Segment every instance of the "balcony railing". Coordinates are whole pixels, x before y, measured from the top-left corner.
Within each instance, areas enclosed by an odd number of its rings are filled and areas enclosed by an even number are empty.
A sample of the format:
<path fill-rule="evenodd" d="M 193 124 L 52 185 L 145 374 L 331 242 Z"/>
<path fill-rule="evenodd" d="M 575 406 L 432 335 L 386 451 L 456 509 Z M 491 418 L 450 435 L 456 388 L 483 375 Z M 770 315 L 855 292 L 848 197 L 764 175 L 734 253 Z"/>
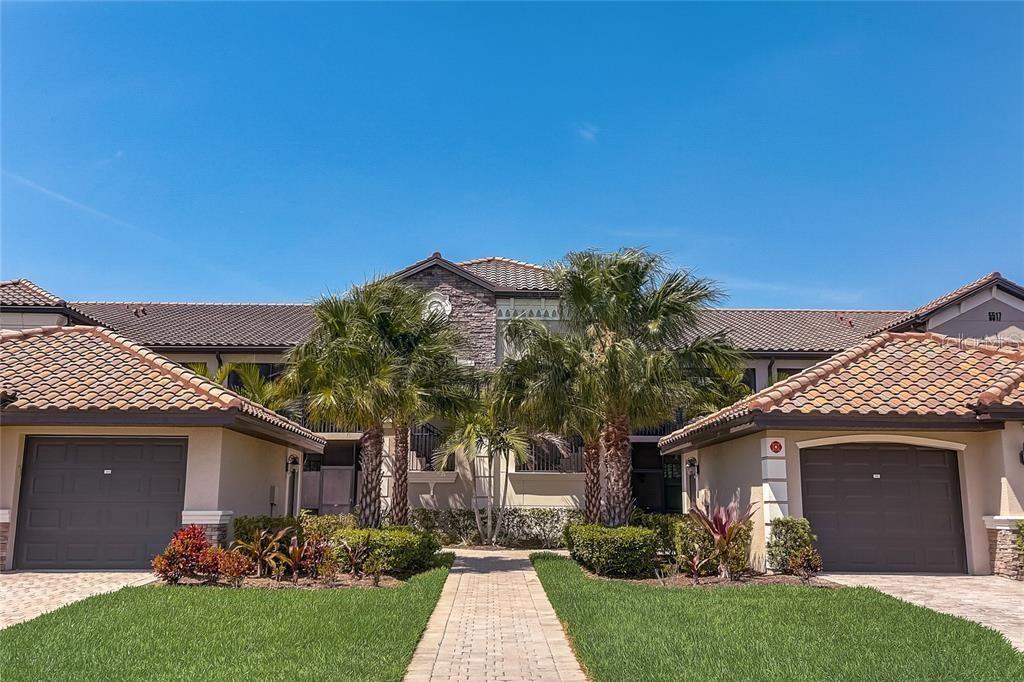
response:
<path fill-rule="evenodd" d="M 447 462 L 440 468 L 436 468 L 434 459 L 441 442 L 441 433 L 438 428 L 430 424 L 422 424 L 411 429 L 409 446 L 409 471 L 455 471 L 455 457 L 449 457 Z"/>
<path fill-rule="evenodd" d="M 578 439 L 570 439 L 567 450 L 563 451 L 557 447 L 549 444 L 531 443 L 527 460 L 524 464 L 517 466 L 517 471 L 553 473 L 578 473 L 583 471 L 583 462 L 582 445 Z"/>

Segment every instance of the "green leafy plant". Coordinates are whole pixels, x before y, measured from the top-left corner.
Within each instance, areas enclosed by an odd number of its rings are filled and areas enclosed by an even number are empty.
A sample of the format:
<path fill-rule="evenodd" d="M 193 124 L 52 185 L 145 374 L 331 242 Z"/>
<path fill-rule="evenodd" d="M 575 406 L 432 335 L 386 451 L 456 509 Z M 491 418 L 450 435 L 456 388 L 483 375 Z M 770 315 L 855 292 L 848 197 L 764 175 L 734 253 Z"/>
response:
<path fill-rule="evenodd" d="M 690 510 L 690 516 L 702 526 L 711 536 L 714 543 L 715 556 L 718 560 L 719 572 L 720 576 L 728 580 L 734 579 L 735 573 L 729 563 L 728 557 L 741 536 L 744 527 L 754 514 L 754 507 L 751 503 L 741 510 L 738 497 L 734 495 L 728 506 L 713 504 L 707 509 L 695 507 Z"/>
<path fill-rule="evenodd" d="M 364 569 L 372 578 L 374 587 L 378 587 L 382 576 L 389 568 L 384 558 L 380 556 L 370 556 L 364 563 Z"/>
<path fill-rule="evenodd" d="M 282 556 L 281 549 L 281 540 L 292 530 L 289 526 L 272 534 L 270 530 L 261 530 L 255 531 L 249 540 L 236 540 L 232 548 L 249 557 L 255 564 L 258 576 L 262 576 L 266 573 L 272 572 Z"/>
<path fill-rule="evenodd" d="M 768 567 L 774 570 L 785 573 L 790 573 L 790 559 L 799 552 L 806 549 L 813 549 L 817 538 L 812 532 L 809 521 L 805 518 L 799 517 L 784 517 L 773 520 L 771 526 L 771 533 L 766 548 Z"/>
<path fill-rule="evenodd" d="M 433 509 L 420 508 L 411 510 L 411 526 L 417 530 L 434 534 L 444 545 L 467 544 L 474 544 L 479 543 L 480 539 L 473 511 L 466 509 Z"/>
<path fill-rule="evenodd" d="M 386 571 L 398 574 L 408 574 L 429 567 L 440 545 L 432 534 L 421 532 L 408 527 L 391 526 L 382 529 L 362 530 L 343 530 L 335 534 L 333 543 L 342 550 L 336 554 L 343 567 L 351 569 L 352 564 L 349 555 L 350 548 L 354 550 L 364 545 L 367 547 L 365 554 L 361 555 L 363 561 L 373 558 L 382 560 Z"/>
<path fill-rule="evenodd" d="M 339 557 L 343 566 L 348 569 L 353 578 L 359 577 L 363 571 L 363 566 L 371 550 L 370 541 L 371 530 L 367 530 L 358 533 L 353 536 L 347 536 L 340 533 L 337 536 L 337 541 L 340 548 Z"/>
<path fill-rule="evenodd" d="M 1020 520 L 1015 523 L 1016 531 L 1016 542 L 1020 557 L 1021 562 L 1024 563 L 1024 520 Z"/>
<path fill-rule="evenodd" d="M 659 552 L 672 557 L 676 555 L 675 534 L 676 526 L 685 515 L 679 514 L 657 513 L 637 509 L 633 512 L 630 522 L 633 525 L 651 529 L 657 533 L 659 542 Z"/>
<path fill-rule="evenodd" d="M 811 578 L 822 570 L 822 559 L 817 550 L 812 547 L 802 547 L 789 556 L 788 561 L 788 572 L 799 576 L 804 583 L 808 582 Z"/>
<path fill-rule="evenodd" d="M 299 545 L 297 537 L 292 537 L 291 542 L 279 558 L 279 562 L 290 570 L 293 583 L 297 582 L 303 565 L 303 558 L 305 554 L 305 545 Z M 309 541 L 305 544 L 308 545 Z"/>
<path fill-rule="evenodd" d="M 717 557 L 714 539 L 705 527 L 688 514 L 679 518 L 673 528 L 674 548 L 677 561 L 680 556 L 689 556 L 695 543 L 700 547 L 701 555 L 710 559 L 701 569 L 702 576 L 718 573 Z M 737 576 L 749 570 L 749 560 L 752 535 L 752 524 L 749 520 L 738 532 L 736 537 L 725 556 L 731 575 Z"/>
<path fill-rule="evenodd" d="M 286 545 L 292 535 L 298 536 L 301 543 L 304 537 L 301 521 L 302 517 L 286 516 L 238 516 L 233 521 L 233 538 L 252 538 L 257 531 L 266 530 L 272 533 L 276 533 L 281 530 L 288 529 L 288 533 L 281 539 Z"/>
<path fill-rule="evenodd" d="M 657 534 L 649 529 L 632 526 L 611 528 L 590 524 L 572 524 L 566 532 L 570 537 L 570 553 L 573 559 L 599 575 L 634 577 L 650 575 L 654 570 L 658 544 Z"/>

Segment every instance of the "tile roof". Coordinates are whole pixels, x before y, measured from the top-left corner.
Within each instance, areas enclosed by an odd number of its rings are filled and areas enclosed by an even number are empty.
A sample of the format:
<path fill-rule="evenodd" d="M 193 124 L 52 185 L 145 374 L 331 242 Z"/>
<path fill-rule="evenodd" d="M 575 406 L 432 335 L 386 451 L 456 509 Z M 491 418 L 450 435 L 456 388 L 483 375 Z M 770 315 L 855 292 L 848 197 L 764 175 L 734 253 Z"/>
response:
<path fill-rule="evenodd" d="M 502 257 L 486 257 L 457 263 L 460 266 L 477 276 L 490 282 L 498 289 L 509 289 L 529 291 L 551 291 L 555 288 L 547 267 Z"/>
<path fill-rule="evenodd" d="M 10 280 L 0 281 L 0 306 L 62 307 L 65 303 L 63 300 L 40 287 L 27 279 L 14 279 Z"/>
<path fill-rule="evenodd" d="M 999 272 L 992 272 L 974 281 L 968 283 L 931 301 L 916 309 L 895 317 L 871 331 L 871 335 L 884 331 L 896 329 L 930 314 L 961 298 L 1001 281 L 1009 283 Z"/>
<path fill-rule="evenodd" d="M 1024 407 L 1024 351 L 1015 347 L 1003 347 L 959 340 L 933 333 L 901 333 L 885 332 L 719 411 L 693 421 L 660 441 L 662 447 L 678 444 L 698 434 L 723 428 L 741 418 L 759 415 L 848 415 L 870 417 L 903 416 L 970 418 L 996 407 L 1015 409 Z"/>
<path fill-rule="evenodd" d="M 823 352 L 834 353 L 858 344 L 871 330 L 905 311 L 848 310 L 789 310 L 709 308 L 701 312 L 697 329 L 703 335 L 724 331 L 733 342 L 743 350 L 749 352 Z"/>
<path fill-rule="evenodd" d="M 312 305 L 303 304 L 233 304 L 130 302 L 75 302 L 68 304 L 70 308 L 142 344 L 159 348 L 206 346 L 210 347 L 265 348 L 285 348 L 299 344 L 307 338 L 315 323 Z"/>
<path fill-rule="evenodd" d="M 0 390 L 8 396 L 3 408 L 4 417 L 19 413 L 126 413 L 125 424 L 131 423 L 131 413 L 240 413 L 259 420 L 270 426 L 322 445 L 325 441 L 307 429 L 107 329 L 87 326 L 65 326 L 1 332 Z"/>

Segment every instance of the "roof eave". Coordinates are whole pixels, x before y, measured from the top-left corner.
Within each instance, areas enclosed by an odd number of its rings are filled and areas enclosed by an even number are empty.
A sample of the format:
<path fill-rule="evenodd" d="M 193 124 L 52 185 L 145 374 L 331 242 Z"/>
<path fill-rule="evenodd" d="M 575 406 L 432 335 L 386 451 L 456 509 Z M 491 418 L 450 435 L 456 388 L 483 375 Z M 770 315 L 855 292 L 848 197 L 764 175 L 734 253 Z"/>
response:
<path fill-rule="evenodd" d="M 326 440 L 312 434 L 308 436 L 268 422 L 257 417 L 236 411 L 234 420 L 226 426 L 232 430 L 290 447 L 296 448 L 308 453 L 323 453 L 326 444 Z"/>
<path fill-rule="evenodd" d="M 438 254 L 433 255 L 388 276 L 384 279 L 404 279 L 434 266 L 441 267 L 491 292 L 496 292 L 493 283 L 481 278 L 458 264 L 444 258 Z"/>

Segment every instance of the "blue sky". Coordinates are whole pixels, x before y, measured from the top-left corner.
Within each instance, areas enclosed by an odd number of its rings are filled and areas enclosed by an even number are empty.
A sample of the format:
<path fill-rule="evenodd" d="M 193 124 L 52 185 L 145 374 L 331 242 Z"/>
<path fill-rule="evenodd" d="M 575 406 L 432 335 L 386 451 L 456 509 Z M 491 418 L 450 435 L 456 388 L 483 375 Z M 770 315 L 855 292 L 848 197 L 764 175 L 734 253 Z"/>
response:
<path fill-rule="evenodd" d="M 253 4 L 2 4 L 2 221 L 0 268 L 3 278 L 26 276 L 70 300 L 300 301 L 406 265 L 439 250 L 453 261 L 494 254 L 543 263 L 576 248 L 645 245 L 722 282 L 734 306 L 908 308 L 993 269 L 1024 281 L 1024 4 L 425 5 Z"/>

